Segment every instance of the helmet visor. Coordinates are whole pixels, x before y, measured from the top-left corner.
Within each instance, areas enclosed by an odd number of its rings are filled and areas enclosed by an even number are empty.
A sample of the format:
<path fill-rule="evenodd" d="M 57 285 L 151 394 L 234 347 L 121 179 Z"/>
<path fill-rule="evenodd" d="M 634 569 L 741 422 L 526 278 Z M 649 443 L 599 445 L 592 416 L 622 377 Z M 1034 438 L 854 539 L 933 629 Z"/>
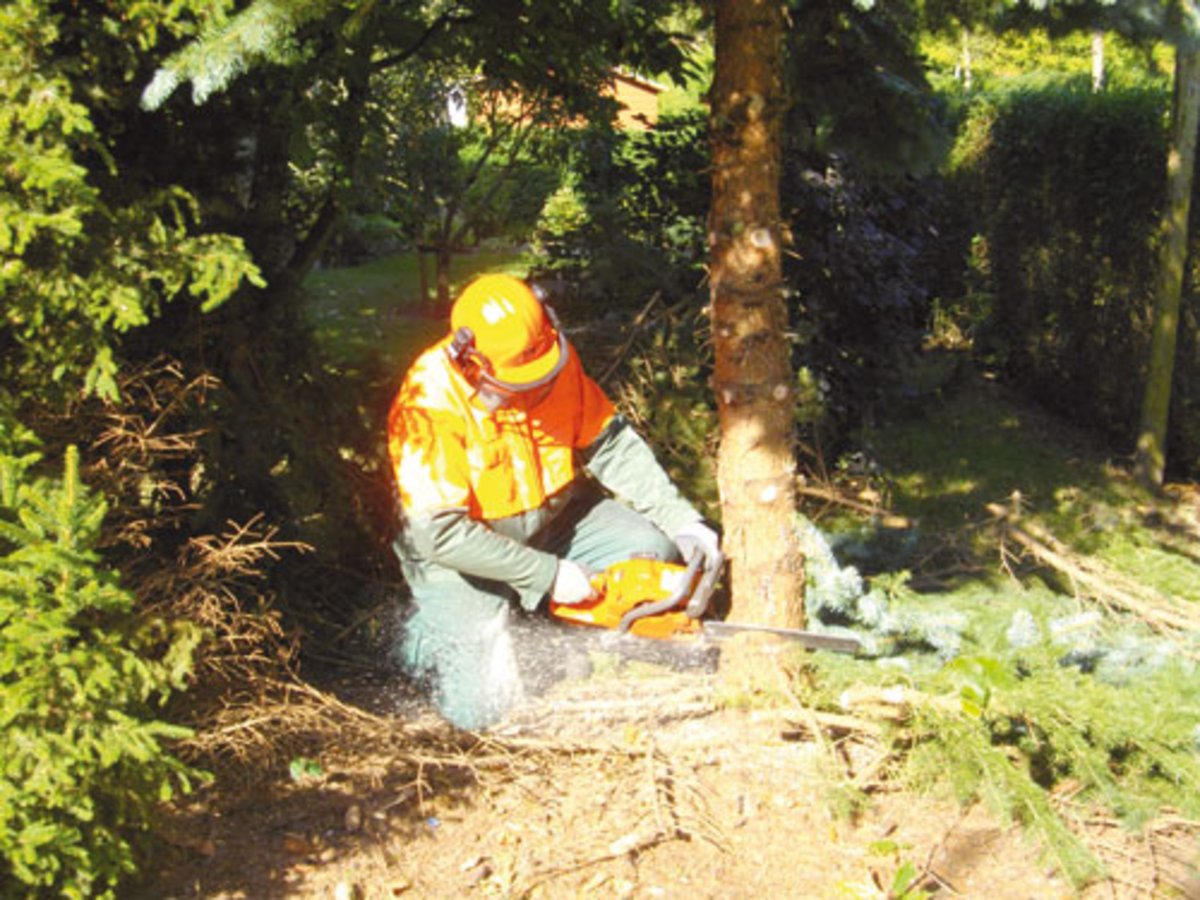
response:
<path fill-rule="evenodd" d="M 506 365 L 498 366 L 482 375 L 482 380 L 491 387 L 510 393 L 520 393 L 536 389 L 553 381 L 566 363 L 568 352 L 565 338 L 559 330 L 548 325 L 544 330 L 541 337 L 521 354 Z"/>

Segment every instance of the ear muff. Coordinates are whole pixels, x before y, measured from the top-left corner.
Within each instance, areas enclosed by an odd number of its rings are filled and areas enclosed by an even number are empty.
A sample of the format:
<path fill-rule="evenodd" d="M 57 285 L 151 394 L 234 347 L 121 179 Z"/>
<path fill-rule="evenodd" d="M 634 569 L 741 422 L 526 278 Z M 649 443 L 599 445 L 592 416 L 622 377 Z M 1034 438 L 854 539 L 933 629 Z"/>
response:
<path fill-rule="evenodd" d="M 463 326 L 456 330 L 448 350 L 449 355 L 454 362 L 473 384 L 477 381 L 480 373 L 490 367 L 490 362 L 476 349 L 475 336 L 469 327 Z"/>

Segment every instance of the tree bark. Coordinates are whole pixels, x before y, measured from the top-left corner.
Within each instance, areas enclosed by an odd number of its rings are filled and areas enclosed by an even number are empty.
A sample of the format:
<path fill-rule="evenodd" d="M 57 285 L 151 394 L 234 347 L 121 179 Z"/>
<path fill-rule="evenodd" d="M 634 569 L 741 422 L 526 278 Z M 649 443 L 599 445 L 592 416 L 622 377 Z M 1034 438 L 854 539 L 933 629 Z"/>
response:
<path fill-rule="evenodd" d="M 450 310 L 452 304 L 451 291 L 451 279 L 452 249 L 447 239 L 438 243 L 436 254 L 436 304 L 439 314 Z"/>
<path fill-rule="evenodd" d="M 1106 70 L 1105 33 L 1099 29 L 1094 29 L 1091 35 L 1091 57 L 1092 89 L 1094 93 L 1102 92 L 1106 86 Z"/>
<path fill-rule="evenodd" d="M 1188 239 L 1188 224 L 1196 154 L 1197 128 L 1200 121 L 1200 50 L 1176 48 L 1171 138 L 1168 154 L 1166 207 L 1161 225 L 1162 239 L 1152 321 L 1152 332 L 1135 459 L 1135 472 L 1139 481 L 1150 487 L 1162 486 L 1165 466 L 1165 449 Z"/>
<path fill-rule="evenodd" d="M 301 285 L 319 261 L 325 249 L 340 223 L 341 210 L 331 189 L 310 231 L 298 244 L 288 265 L 286 276 L 290 284 Z"/>
<path fill-rule="evenodd" d="M 960 34 L 960 40 L 961 52 L 959 68 L 959 74 L 964 90 L 971 91 L 973 84 L 973 61 L 970 41 L 971 33 L 968 28 L 962 27 Z"/>
<path fill-rule="evenodd" d="M 803 561 L 794 526 L 796 506 L 793 409 L 794 390 L 781 269 L 780 174 L 780 131 L 785 105 L 781 66 L 784 15 L 779 0 L 718 0 L 716 7 L 716 66 L 711 95 L 712 199 L 709 227 L 713 337 L 715 360 L 714 384 L 722 433 L 718 461 L 725 550 L 729 560 L 732 586 L 731 619 L 783 626 L 803 625 Z"/>

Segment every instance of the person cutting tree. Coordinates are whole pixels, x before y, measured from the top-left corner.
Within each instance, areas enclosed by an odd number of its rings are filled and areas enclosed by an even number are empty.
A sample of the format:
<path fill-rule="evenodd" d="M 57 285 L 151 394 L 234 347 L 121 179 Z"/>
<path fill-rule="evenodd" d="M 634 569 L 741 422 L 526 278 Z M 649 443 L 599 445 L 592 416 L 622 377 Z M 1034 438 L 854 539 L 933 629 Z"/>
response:
<path fill-rule="evenodd" d="M 583 604 L 595 596 L 591 573 L 638 555 L 666 560 L 702 558 L 706 584 L 712 585 L 723 562 L 718 535 L 672 483 L 651 450 L 585 370 L 554 313 L 524 280 L 505 275 L 485 275 L 471 282 L 453 303 L 449 334 L 424 351 L 411 366 L 391 405 L 388 420 L 388 450 L 399 501 L 402 525 L 394 546 L 413 599 L 397 649 L 398 661 L 411 675 L 428 682 L 441 715 L 464 730 L 494 724 L 521 699 L 522 690 L 509 624 L 512 603 L 533 612 L 548 599 L 563 605 Z"/>

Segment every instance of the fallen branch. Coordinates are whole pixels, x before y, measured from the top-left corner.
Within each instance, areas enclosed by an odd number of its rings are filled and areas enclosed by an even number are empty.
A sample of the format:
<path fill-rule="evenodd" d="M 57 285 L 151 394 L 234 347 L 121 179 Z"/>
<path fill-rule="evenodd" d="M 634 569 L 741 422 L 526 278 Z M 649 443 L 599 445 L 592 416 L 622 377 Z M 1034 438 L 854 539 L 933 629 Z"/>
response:
<path fill-rule="evenodd" d="M 1018 515 L 998 504 L 987 504 L 987 511 L 1004 524 L 1005 534 L 1042 563 L 1060 572 L 1068 578 L 1079 596 L 1091 599 L 1109 611 L 1121 611 L 1135 615 L 1156 631 L 1166 634 L 1190 634 L 1200 629 L 1200 606 L 1185 605 L 1153 589 L 1138 584 L 1102 562 L 1076 553 L 1044 529 L 1032 522 L 1018 522 Z"/>
<path fill-rule="evenodd" d="M 834 737 L 850 735 L 862 735 L 870 737 L 881 737 L 884 728 L 877 722 L 858 717 L 814 710 L 807 710 L 802 721 L 789 723 L 794 727 L 780 733 L 783 740 L 798 740 L 808 735 L 818 738 L 822 736 L 821 732 L 827 732 Z"/>
<path fill-rule="evenodd" d="M 908 518 L 891 513 L 877 504 L 869 503 L 849 497 L 829 488 L 807 484 L 797 477 L 795 491 L 800 495 L 823 500 L 872 516 L 880 517 L 884 527 L 902 529 L 911 527 L 912 523 Z"/>
<path fill-rule="evenodd" d="M 606 852 L 596 856 L 575 860 L 567 864 L 537 872 L 529 880 L 514 896 L 524 898 L 534 896 L 535 892 L 549 882 L 563 876 L 573 874 L 604 863 L 636 856 L 652 848 L 671 841 L 688 840 L 688 835 L 655 831 L 644 834 L 631 834 L 612 843 Z"/>

